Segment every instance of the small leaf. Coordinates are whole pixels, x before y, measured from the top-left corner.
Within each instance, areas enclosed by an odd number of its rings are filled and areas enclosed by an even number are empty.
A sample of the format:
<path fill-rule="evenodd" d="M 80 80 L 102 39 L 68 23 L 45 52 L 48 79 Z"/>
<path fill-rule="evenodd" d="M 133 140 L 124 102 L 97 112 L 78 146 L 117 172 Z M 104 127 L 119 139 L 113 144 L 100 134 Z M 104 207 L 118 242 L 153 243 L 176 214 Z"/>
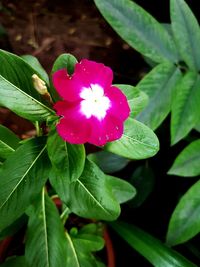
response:
<path fill-rule="evenodd" d="M 66 233 L 67 240 L 67 244 L 68 266 L 73 267 L 86 267 L 84 266 L 91 267 L 98 267 L 97 262 L 92 252 L 94 252 L 102 249 L 104 245 L 104 240 L 99 236 L 90 234 L 82 233 L 81 234 L 81 230 L 80 230 L 77 235 L 74 235 Z"/>
<path fill-rule="evenodd" d="M 48 153 L 50 159 L 54 170 L 52 171 L 57 172 L 57 175 L 59 175 L 64 184 L 66 180 L 66 183 L 74 181 L 78 179 L 83 171 L 84 166 L 85 162 L 85 152 L 84 145 L 76 145 L 70 144 L 66 142 L 58 135 L 56 131 L 52 131 L 49 135 L 47 143 L 47 147 Z"/>
<path fill-rule="evenodd" d="M 112 191 L 115 197 L 120 204 L 126 202 L 136 196 L 136 190 L 131 184 L 124 180 L 116 177 L 110 176 L 107 175 L 106 177 L 108 182 L 110 185 L 112 189 Z"/>
<path fill-rule="evenodd" d="M 53 179 L 53 185 L 55 189 L 59 196 L 61 195 L 63 200 L 72 212 L 82 217 L 87 218 L 92 218 L 106 220 L 112 220 L 116 219 L 119 215 L 120 211 L 120 207 L 115 198 L 109 185 L 107 181 L 106 176 L 92 161 L 86 160 L 84 170 L 81 176 L 77 181 L 67 184 L 63 188 L 59 183 L 59 177 L 51 177 L 51 182 Z"/>
<path fill-rule="evenodd" d="M 120 139 L 116 141 L 108 143 L 104 148 L 106 150 L 124 157 L 131 159 L 143 159 L 151 157 L 155 155 L 159 149 L 159 142 L 156 136 L 152 130 L 143 124 L 133 119 L 129 118 L 125 123 L 124 133 Z"/>
<path fill-rule="evenodd" d="M 73 74 L 75 65 L 77 62 L 77 60 L 73 55 L 69 54 L 61 54 L 56 60 L 53 65 L 52 72 L 53 73 L 61 69 L 66 68 L 69 74 Z M 52 98 L 56 101 L 60 98 L 58 94 L 52 85 L 50 88 Z"/>
<path fill-rule="evenodd" d="M 35 204 L 31 213 L 28 224 L 28 229 L 26 239 L 25 253 L 26 259 L 30 266 L 44 267 L 62 267 L 67 266 L 67 244 L 65 236 L 64 228 L 60 219 L 60 217 L 57 209 L 53 202 L 43 190 L 39 200 Z"/>
<path fill-rule="evenodd" d="M 2 264 L 0 264 L 0 267 L 30 267 L 26 261 L 25 257 L 23 256 L 16 256 L 18 257 L 13 257 L 7 260 Z"/>
<path fill-rule="evenodd" d="M 200 30 L 198 22 L 191 10 L 184 0 L 171 0 L 170 5 L 170 9 L 172 25 L 172 28 L 175 40 L 180 54 L 182 58 L 191 69 L 196 70 L 200 70 L 200 52 L 199 48 L 200 38 Z"/>
<path fill-rule="evenodd" d="M 170 63 L 162 63 L 157 66 L 140 81 L 136 88 L 144 92 L 148 95 L 149 99 L 147 107 L 137 116 L 137 119 L 145 124 L 154 130 L 160 125 L 167 116 L 171 110 L 172 96 L 174 90 L 177 83 L 181 79 L 181 74 L 180 70 Z"/>
<path fill-rule="evenodd" d="M 130 117 L 134 118 L 137 114 L 138 114 L 146 107 L 148 102 L 148 98 L 147 94 L 141 91 L 137 88 L 133 86 L 127 85 L 117 84 L 116 87 L 120 88 L 122 92 L 126 95 L 130 109 L 131 109 Z"/>
<path fill-rule="evenodd" d="M 108 173 L 113 173 L 118 171 L 122 169 L 127 166 L 127 165 L 130 161 L 127 159 L 112 153 L 105 151 L 97 151 L 99 152 L 92 153 L 88 155 L 88 159 L 93 161 L 94 163 L 98 165 L 98 166 L 103 172 Z"/>
<path fill-rule="evenodd" d="M 176 251 L 171 249 L 167 246 L 163 244 L 157 239 L 140 229 L 133 225 L 130 225 L 126 223 L 120 222 L 112 222 L 111 226 L 128 244 L 145 258 L 155 267 L 198 267 L 188 260 Z"/>
<path fill-rule="evenodd" d="M 172 105 L 171 128 L 171 141 L 172 145 L 176 144 L 179 141 L 186 136 L 197 123 L 200 117 L 200 90 L 199 92 L 200 84 L 200 77 L 197 73 L 193 72 L 187 72 L 177 85 L 177 87 L 173 98 Z"/>
<path fill-rule="evenodd" d="M 130 182 L 136 189 L 137 193 L 135 197 L 129 203 L 130 207 L 139 207 L 146 199 L 150 194 L 152 191 L 154 186 L 154 182 L 155 178 L 152 170 L 148 167 L 144 166 L 139 166 L 134 172 L 131 177 Z"/>
<path fill-rule="evenodd" d="M 94 0 L 98 8 L 104 17 L 113 28 L 130 46 L 134 48 L 145 56 L 150 58 L 155 61 L 158 62 L 169 60 L 176 63 L 177 55 L 176 48 L 172 39 L 168 33 L 161 24 L 156 21 L 152 16 L 139 6 L 135 3 L 129 0 Z"/>
<path fill-rule="evenodd" d="M 48 176 L 49 168 L 49 161 L 46 154 L 46 148 L 45 144 L 46 138 L 41 137 L 29 140 L 18 148 L 16 151 L 11 154 L 1 167 L 0 184 L 0 231 L 12 223 L 23 214 L 25 210 L 34 198 L 39 192 L 46 181 Z"/>
<path fill-rule="evenodd" d="M 0 125 L 0 158 L 2 159 L 6 159 L 18 146 L 20 140 L 14 133 L 4 126 L 2 125 Z"/>
<path fill-rule="evenodd" d="M 172 246 L 175 245 L 183 243 L 187 241 L 198 234 L 200 231 L 200 193 L 199 195 L 200 189 L 200 181 L 198 181 L 183 195 L 175 209 L 171 217 L 168 230 L 167 239 L 167 243 Z"/>
<path fill-rule="evenodd" d="M 187 146 L 178 156 L 172 166 L 168 172 L 168 174 L 172 175 L 176 175 L 186 177 L 191 177 L 200 175 L 200 140 L 196 140 Z"/>
<path fill-rule="evenodd" d="M 45 83 L 49 86 L 49 79 L 48 75 L 40 63 L 37 58 L 31 55 L 24 55 L 22 56 L 21 56 L 23 60 L 29 64 L 34 70 L 36 70 L 42 80 L 46 82 Z"/>

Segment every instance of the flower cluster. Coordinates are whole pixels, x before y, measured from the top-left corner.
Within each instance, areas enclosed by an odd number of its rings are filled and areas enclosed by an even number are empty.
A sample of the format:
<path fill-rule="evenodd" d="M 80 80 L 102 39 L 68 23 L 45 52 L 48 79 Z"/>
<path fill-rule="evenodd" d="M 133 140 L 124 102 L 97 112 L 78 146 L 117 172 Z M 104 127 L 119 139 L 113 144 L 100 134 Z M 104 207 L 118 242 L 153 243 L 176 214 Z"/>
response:
<path fill-rule="evenodd" d="M 66 69 L 59 70 L 53 74 L 53 83 L 56 89 L 63 100 L 56 103 L 54 107 L 57 112 L 57 115 L 61 116 L 60 122 L 57 125 L 57 130 L 60 136 L 69 143 L 78 144 L 82 144 L 87 142 L 99 146 L 105 145 L 108 142 L 119 139 L 123 133 L 123 123 L 128 118 L 130 111 L 126 97 L 118 88 L 112 85 L 113 73 L 111 69 L 103 64 L 83 59 L 81 62 L 76 64 L 73 76 L 69 75 Z"/>

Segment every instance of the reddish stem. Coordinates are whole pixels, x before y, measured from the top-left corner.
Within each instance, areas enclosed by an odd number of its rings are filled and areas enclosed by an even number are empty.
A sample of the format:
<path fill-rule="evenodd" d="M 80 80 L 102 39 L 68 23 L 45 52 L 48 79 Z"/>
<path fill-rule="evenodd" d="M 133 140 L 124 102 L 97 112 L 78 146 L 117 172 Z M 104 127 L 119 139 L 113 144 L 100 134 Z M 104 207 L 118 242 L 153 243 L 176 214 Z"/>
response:
<path fill-rule="evenodd" d="M 11 242 L 13 238 L 14 237 L 7 237 L 6 239 L 1 241 L 0 244 L 0 262 L 3 262 L 6 257 L 6 253 L 7 249 Z"/>
<path fill-rule="evenodd" d="M 107 228 L 104 229 L 104 234 L 103 234 L 105 242 L 105 246 L 107 251 L 107 257 L 108 267 L 115 267 L 115 257 L 112 241 L 108 232 Z"/>

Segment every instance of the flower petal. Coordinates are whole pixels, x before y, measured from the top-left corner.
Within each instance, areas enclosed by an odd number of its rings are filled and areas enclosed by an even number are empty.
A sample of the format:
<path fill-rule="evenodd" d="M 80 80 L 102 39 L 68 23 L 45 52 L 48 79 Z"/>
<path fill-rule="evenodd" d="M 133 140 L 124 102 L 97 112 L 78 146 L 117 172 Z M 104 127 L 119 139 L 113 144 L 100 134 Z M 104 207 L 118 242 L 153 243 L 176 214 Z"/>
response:
<path fill-rule="evenodd" d="M 74 75 L 72 76 L 71 76 L 68 74 L 66 69 L 62 69 L 55 72 L 52 77 L 53 81 L 53 84 L 57 91 L 63 99 L 72 102 L 77 100 L 80 99 L 80 93 L 82 89 L 84 86 L 84 84 L 82 84 L 82 80 L 76 78 L 76 76 L 74 79 Z"/>
<path fill-rule="evenodd" d="M 107 112 L 107 114 L 109 114 L 118 118 L 123 121 L 127 119 L 129 116 L 130 112 L 130 108 L 126 97 L 121 91 L 121 90 L 114 86 L 111 86 L 107 91 L 105 95 L 108 97 L 111 103 L 111 106 Z"/>
<path fill-rule="evenodd" d="M 72 105 L 68 107 L 65 106 L 67 102 L 61 101 L 55 105 L 57 110 L 57 114 L 62 114 L 64 117 L 60 119 L 60 121 L 57 125 L 57 130 L 60 136 L 66 141 L 73 144 L 82 144 L 87 142 L 91 132 L 91 128 L 90 124 L 86 118 L 86 117 L 81 114 L 80 111 L 80 104 Z"/>
<path fill-rule="evenodd" d="M 111 69 L 103 64 L 92 61 L 86 60 L 88 59 L 84 59 L 80 61 L 82 62 L 76 64 L 75 69 L 75 75 L 79 76 L 79 77 L 85 85 L 85 87 L 91 86 L 89 85 L 91 84 L 97 84 L 104 88 L 111 86 L 113 78 L 113 73 Z"/>
<path fill-rule="evenodd" d="M 108 115 L 107 115 L 105 119 L 101 121 L 100 121 L 94 117 L 93 116 L 90 120 L 91 126 L 91 133 L 88 139 L 88 142 L 95 145 L 99 146 L 103 146 L 104 145 L 108 142 L 110 142 L 118 139 L 122 136 L 123 132 L 123 125 L 122 121 L 121 121 L 115 117 Z"/>

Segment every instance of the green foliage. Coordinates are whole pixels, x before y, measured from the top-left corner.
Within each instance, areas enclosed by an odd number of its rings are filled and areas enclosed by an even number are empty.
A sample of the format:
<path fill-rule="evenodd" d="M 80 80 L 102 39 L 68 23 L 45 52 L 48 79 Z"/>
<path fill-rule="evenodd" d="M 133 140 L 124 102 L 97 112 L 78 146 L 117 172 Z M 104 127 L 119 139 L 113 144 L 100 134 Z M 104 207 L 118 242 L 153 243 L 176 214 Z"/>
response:
<path fill-rule="evenodd" d="M 140 81 L 136 88 L 146 93 L 149 97 L 149 101 L 147 106 L 137 117 L 137 119 L 145 124 L 154 130 L 162 123 L 169 113 L 171 109 L 171 105 L 175 88 L 177 84 L 181 77 L 181 73 L 179 69 L 175 67 L 172 63 L 162 63 L 158 65 Z"/>
<path fill-rule="evenodd" d="M 122 138 L 116 141 L 109 143 L 106 144 L 105 149 L 106 150 L 126 158 L 133 159 L 142 159 L 154 156 L 158 151 L 159 149 L 159 142 L 156 136 L 151 129 L 146 126 L 143 124 L 133 119 L 129 118 L 125 123 L 124 133 L 123 134 Z"/>
<path fill-rule="evenodd" d="M 199 120 L 200 114 L 200 108 L 199 110 L 200 102 L 200 76 L 196 72 L 188 71 L 177 86 L 177 88 L 173 98 L 172 105 L 171 129 L 171 143 L 174 144 L 176 143 L 186 136 L 195 126 Z"/>
<path fill-rule="evenodd" d="M 30 267 L 26 261 L 25 257 L 23 256 L 16 256 L 18 257 L 14 257 L 8 260 L 2 264 L 0 264 L 0 267 Z"/>
<path fill-rule="evenodd" d="M 200 140 L 196 140 L 187 146 L 178 156 L 172 166 L 168 172 L 168 174 L 169 174 L 186 177 L 190 177 L 200 175 Z"/>
<path fill-rule="evenodd" d="M 28 141 L 22 145 L 14 152 L 10 155 L 2 166 L 0 172 L 0 218 L 1 216 L 0 225 L 0 231 L 15 221 L 18 217 L 22 215 L 27 207 L 40 191 L 42 187 L 45 183 L 47 179 L 49 170 L 49 162 L 46 153 L 46 148 L 45 143 L 46 139 L 42 137 L 43 138 L 38 138 L 32 139 Z"/>
<path fill-rule="evenodd" d="M 0 158 L 4 160 L 17 148 L 20 140 L 14 133 L 7 128 L 2 125 L 0 125 Z"/>
<path fill-rule="evenodd" d="M 172 246 L 175 245 L 180 244 L 187 241 L 196 235 L 200 232 L 200 197 L 199 193 L 200 189 L 200 181 L 198 181 L 183 195 L 175 209 L 171 217 L 168 230 L 167 239 L 167 243 Z"/>
<path fill-rule="evenodd" d="M 128 244 L 149 261 L 153 266 L 158 267 L 193 267 L 197 266 L 191 262 L 175 251 L 163 244 L 157 239 L 133 225 L 130 225 L 126 223 L 120 222 L 115 222 L 110 225 Z"/>
<path fill-rule="evenodd" d="M 104 17 L 115 30 L 129 45 L 137 50 L 145 56 L 151 59 L 156 62 L 168 61 L 177 62 L 177 55 L 176 48 L 172 39 L 168 33 L 161 24 L 156 21 L 152 16 L 139 6 L 135 3 L 129 0 L 94 0 L 97 6 Z"/>
<path fill-rule="evenodd" d="M 97 151 L 99 152 L 91 153 L 88 155 L 88 159 L 96 163 L 101 170 L 106 173 L 113 173 L 119 171 L 125 167 L 131 161 L 127 159 L 115 154 L 105 151 Z"/>
<path fill-rule="evenodd" d="M 200 38 L 200 30 L 199 25 L 194 15 L 184 0 L 170 0 L 170 10 L 172 25 L 173 35 L 175 40 L 181 57 L 189 67 L 193 70 L 200 70 L 200 52 L 199 48 Z"/>
<path fill-rule="evenodd" d="M 56 131 L 51 131 L 48 138 L 47 145 L 48 154 L 52 164 L 52 172 L 57 174 L 56 175 L 65 183 L 72 182 L 78 179 L 83 171 L 85 160 L 85 152 L 84 145 L 76 145 L 70 144 L 66 142 L 58 135 Z"/>
<path fill-rule="evenodd" d="M 125 94 L 128 100 L 128 103 L 131 110 L 130 117 L 134 118 L 137 115 L 145 108 L 148 102 L 148 98 L 147 94 L 135 87 L 128 85 L 117 84 L 116 86 Z"/>
<path fill-rule="evenodd" d="M 56 207 L 52 201 L 45 192 L 45 190 L 43 190 L 38 200 L 34 204 L 29 211 L 29 218 L 27 234 L 26 239 L 26 245 L 25 256 L 27 261 L 30 266 L 36 266 L 40 267 L 44 266 L 51 267 L 55 266 L 60 267 L 67 266 L 67 244 L 65 236 L 64 228 L 61 222 L 58 211 Z"/>

